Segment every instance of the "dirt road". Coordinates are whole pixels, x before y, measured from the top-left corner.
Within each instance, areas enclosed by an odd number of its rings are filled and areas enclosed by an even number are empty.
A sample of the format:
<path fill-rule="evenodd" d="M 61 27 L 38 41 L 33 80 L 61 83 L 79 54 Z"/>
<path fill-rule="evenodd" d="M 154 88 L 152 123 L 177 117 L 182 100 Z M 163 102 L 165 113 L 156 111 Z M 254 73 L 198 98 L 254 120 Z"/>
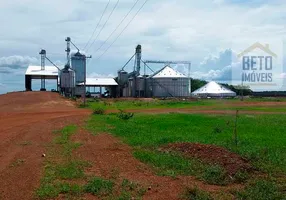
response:
<path fill-rule="evenodd" d="M 89 111 L 76 109 L 73 103 L 61 97 L 57 93 L 43 92 L 21 92 L 19 93 L 12 93 L 4 95 L 0 95 L 0 158 L 0 199 L 18 200 L 19 199 L 32 199 L 34 191 L 40 183 L 44 159 L 40 156 L 45 152 L 46 146 L 52 139 L 52 131 L 73 123 L 78 123 L 84 119 L 89 113 Z"/>

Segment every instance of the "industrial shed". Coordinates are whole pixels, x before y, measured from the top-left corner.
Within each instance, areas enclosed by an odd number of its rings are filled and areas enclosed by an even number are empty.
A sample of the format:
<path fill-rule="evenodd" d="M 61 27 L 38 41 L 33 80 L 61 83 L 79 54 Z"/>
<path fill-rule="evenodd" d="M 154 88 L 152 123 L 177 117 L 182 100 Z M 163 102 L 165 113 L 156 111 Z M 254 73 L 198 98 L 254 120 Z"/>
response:
<path fill-rule="evenodd" d="M 196 90 L 192 93 L 194 96 L 203 97 L 235 97 L 236 95 L 236 93 L 225 87 L 213 81 L 211 81 L 202 87 Z"/>
<path fill-rule="evenodd" d="M 25 74 L 25 85 L 26 91 L 31 91 L 32 89 L 32 79 L 39 79 L 43 80 L 43 83 L 44 85 L 41 87 L 45 88 L 45 81 L 47 79 L 52 79 L 57 80 L 57 87 L 58 85 L 59 70 L 54 66 L 45 66 L 44 70 L 43 68 L 42 70 L 41 66 L 28 66 L 28 67 Z"/>
<path fill-rule="evenodd" d="M 116 95 L 116 88 L 118 85 L 116 81 L 112 78 L 86 78 L 86 82 L 85 84 L 89 92 L 94 93 L 95 93 L 95 88 L 99 88 L 99 93 L 101 96 L 102 92 L 102 88 L 106 88 L 104 89 L 107 90 L 111 97 L 115 97 Z M 84 90 L 84 82 L 77 84 L 78 87 L 82 87 Z M 92 92 L 92 88 L 93 88 L 93 92 Z"/>

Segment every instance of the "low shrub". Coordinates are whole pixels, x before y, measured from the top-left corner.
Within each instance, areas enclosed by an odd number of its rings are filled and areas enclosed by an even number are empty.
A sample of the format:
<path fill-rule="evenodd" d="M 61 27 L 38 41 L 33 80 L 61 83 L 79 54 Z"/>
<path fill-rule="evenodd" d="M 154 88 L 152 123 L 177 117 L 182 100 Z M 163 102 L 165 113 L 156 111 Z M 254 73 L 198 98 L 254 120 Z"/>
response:
<path fill-rule="evenodd" d="M 134 113 L 129 113 L 122 110 L 118 110 L 120 111 L 117 115 L 118 118 L 123 120 L 127 120 L 131 119 L 134 115 Z"/>
<path fill-rule="evenodd" d="M 95 108 L 93 111 L 93 114 L 96 115 L 103 115 L 105 113 L 105 109 L 101 107 L 97 107 L 99 108 Z"/>

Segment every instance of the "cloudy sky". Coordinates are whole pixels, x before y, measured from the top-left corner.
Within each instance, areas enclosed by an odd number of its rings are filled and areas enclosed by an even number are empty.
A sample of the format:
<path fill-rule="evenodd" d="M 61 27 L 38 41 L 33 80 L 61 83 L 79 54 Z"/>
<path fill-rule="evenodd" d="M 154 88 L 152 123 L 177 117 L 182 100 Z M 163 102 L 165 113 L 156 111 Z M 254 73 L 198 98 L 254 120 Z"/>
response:
<path fill-rule="evenodd" d="M 59 65 L 65 63 L 65 39 L 68 35 L 76 45 L 93 56 L 88 65 L 88 76 L 110 76 L 115 75 L 117 70 L 133 55 L 135 46 L 141 43 L 143 50 L 143 59 L 178 60 L 192 60 L 192 77 L 222 81 L 229 80 L 230 68 L 232 61 L 232 54 L 237 54 L 256 42 L 272 44 L 269 40 L 274 39 L 282 45 L 286 31 L 285 25 L 286 17 L 286 4 L 284 0 L 149 0 L 131 23 L 127 26 L 130 21 L 146 0 L 111 0 L 102 21 L 95 32 L 89 44 L 85 47 L 93 33 L 103 11 L 107 4 L 108 0 L 51 0 L 47 1 L 31 0 L 0 0 L 0 93 L 17 90 L 24 90 L 24 73 L 29 64 L 39 65 L 39 52 L 41 48 L 46 49 L 48 57 Z M 135 2 L 137 3 L 132 11 L 116 31 L 105 41 L 123 19 Z M 174 66 L 179 70 L 186 73 L 186 68 L 182 66 Z M 163 66 L 151 65 L 156 70 Z M 109 16 L 117 2 L 117 6 L 111 16 Z M 115 40 L 125 27 L 128 28 Z M 104 24 L 108 17 L 108 22 Z M 128 66 L 129 70 L 133 66 Z"/>

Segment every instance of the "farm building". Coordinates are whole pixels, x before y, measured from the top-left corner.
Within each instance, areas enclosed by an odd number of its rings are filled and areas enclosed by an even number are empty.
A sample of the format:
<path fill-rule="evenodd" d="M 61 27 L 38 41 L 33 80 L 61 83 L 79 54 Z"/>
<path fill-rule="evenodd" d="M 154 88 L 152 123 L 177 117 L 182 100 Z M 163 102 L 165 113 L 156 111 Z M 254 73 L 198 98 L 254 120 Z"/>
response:
<path fill-rule="evenodd" d="M 118 85 L 116 81 L 112 78 L 86 78 L 86 82 L 85 84 L 86 88 L 91 95 L 93 96 L 97 93 L 100 98 L 103 93 L 103 89 L 108 93 L 110 97 L 115 97 L 116 95 L 116 88 Z M 84 82 L 76 84 L 78 85 L 76 86 L 83 89 L 84 90 L 83 85 L 84 87 Z M 96 92 L 95 88 L 99 88 L 99 92 Z"/>
<path fill-rule="evenodd" d="M 59 72 L 59 70 L 54 66 L 45 66 L 45 68 L 44 69 L 39 66 L 28 66 L 28 67 L 25 73 L 25 85 L 26 91 L 31 91 L 32 89 L 32 80 L 35 79 L 42 80 L 41 83 L 41 90 L 45 89 L 45 80 L 55 80 L 57 81 L 56 88 L 58 84 Z"/>
<path fill-rule="evenodd" d="M 194 96 L 203 97 L 232 97 L 236 96 L 236 93 L 213 81 L 211 81 L 202 87 L 196 90 L 192 93 Z"/>

